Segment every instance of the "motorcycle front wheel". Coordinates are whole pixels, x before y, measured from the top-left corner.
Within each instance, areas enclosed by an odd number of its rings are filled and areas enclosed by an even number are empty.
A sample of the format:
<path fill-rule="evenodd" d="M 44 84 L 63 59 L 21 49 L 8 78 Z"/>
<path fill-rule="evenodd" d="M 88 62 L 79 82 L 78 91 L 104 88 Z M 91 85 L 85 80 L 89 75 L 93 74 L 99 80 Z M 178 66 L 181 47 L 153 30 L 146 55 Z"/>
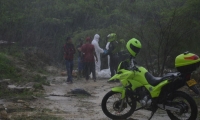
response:
<path fill-rule="evenodd" d="M 106 116 L 112 119 L 125 119 L 131 116 L 136 108 L 136 101 L 132 98 L 134 97 L 127 96 L 127 98 L 121 99 L 121 93 L 117 92 L 116 92 L 111 91 L 107 93 L 102 100 L 101 106 L 102 108 L 102 110 Z"/>
<path fill-rule="evenodd" d="M 169 100 L 177 104 L 173 105 L 177 108 L 180 108 L 181 112 L 175 112 L 167 111 L 167 113 L 171 120 L 196 120 L 198 111 L 197 108 L 196 101 L 195 103 L 194 99 L 187 94 L 183 92 L 179 91 L 176 91 L 170 98 Z"/>

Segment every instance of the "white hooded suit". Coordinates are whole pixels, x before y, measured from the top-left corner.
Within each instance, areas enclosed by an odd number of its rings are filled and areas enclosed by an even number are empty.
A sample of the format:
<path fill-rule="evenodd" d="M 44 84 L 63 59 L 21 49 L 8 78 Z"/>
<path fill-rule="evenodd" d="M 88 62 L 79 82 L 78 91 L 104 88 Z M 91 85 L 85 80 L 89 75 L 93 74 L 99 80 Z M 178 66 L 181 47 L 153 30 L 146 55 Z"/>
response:
<path fill-rule="evenodd" d="M 110 68 L 110 57 L 111 56 L 107 55 L 108 61 L 108 68 Z M 110 49 L 109 48 L 110 42 L 107 42 L 106 46 L 106 50 Z"/>
<path fill-rule="evenodd" d="M 101 47 L 100 49 L 99 42 L 98 44 L 100 36 L 97 34 L 96 35 L 95 33 L 94 38 L 92 42 L 92 43 L 94 46 L 95 50 L 98 60 L 98 62 L 96 62 L 95 67 L 97 72 L 101 71 L 100 70 L 101 64 L 100 53 L 103 53 L 104 51 Z"/>

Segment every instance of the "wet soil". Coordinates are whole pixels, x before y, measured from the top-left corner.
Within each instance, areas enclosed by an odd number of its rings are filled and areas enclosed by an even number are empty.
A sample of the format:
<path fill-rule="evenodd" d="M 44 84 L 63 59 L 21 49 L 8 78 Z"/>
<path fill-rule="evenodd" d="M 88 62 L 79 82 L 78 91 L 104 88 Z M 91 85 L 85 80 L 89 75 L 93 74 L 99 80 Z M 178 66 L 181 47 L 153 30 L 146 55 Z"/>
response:
<path fill-rule="evenodd" d="M 43 97 L 37 97 L 36 99 L 24 102 L 12 103 L 7 101 L 5 102 L 4 100 L 4 105 L 9 106 L 9 104 L 13 104 L 11 105 L 15 107 L 20 107 L 21 104 L 21 109 L 23 106 L 23 111 L 17 110 L 19 111 L 14 111 L 9 114 L 11 116 L 17 115 L 17 114 L 21 116 L 25 115 L 27 116 L 31 116 L 40 114 L 41 115 L 45 114 L 53 116 L 61 117 L 65 120 L 111 120 L 105 116 L 101 109 L 101 101 L 103 97 L 112 87 L 117 86 L 121 83 L 116 82 L 112 83 L 108 83 L 106 79 L 99 79 L 95 82 L 92 80 L 87 81 L 83 78 L 79 79 L 75 78 L 73 84 L 66 84 L 65 79 L 66 81 L 66 76 L 54 76 L 48 78 L 50 82 L 50 86 L 44 86 L 45 96 Z M 131 120 L 147 120 L 151 113 L 148 111 L 142 110 L 140 110 L 136 112 L 128 119 Z M 158 110 L 155 114 L 151 120 L 170 120 L 165 111 Z M 71 90 L 75 89 L 78 88 L 83 89 L 91 94 L 91 96 L 79 95 L 75 95 L 70 93 Z"/>
<path fill-rule="evenodd" d="M 51 84 L 51 86 L 44 86 L 46 93 L 47 97 L 43 99 L 38 99 L 36 102 L 32 103 L 35 106 L 48 109 L 53 110 L 52 114 L 62 117 L 67 120 L 111 120 L 105 116 L 101 109 L 101 101 L 103 97 L 112 87 L 120 85 L 121 84 L 116 82 L 112 83 L 108 83 L 106 79 L 102 79 L 98 80 L 95 82 L 92 80 L 87 81 L 84 79 L 75 79 L 73 84 L 67 84 L 65 83 L 66 77 L 64 77 L 58 76 L 60 77 L 50 78 Z M 137 112 L 136 112 L 129 118 L 133 118 L 139 120 L 147 120 L 150 115 L 150 113 L 151 112 L 142 110 Z M 70 96 L 70 91 L 77 88 L 83 89 L 85 90 L 91 94 L 93 96 L 84 96 L 82 95 Z M 164 112 L 163 114 L 161 110 L 160 112 L 156 113 L 152 119 L 153 120 L 169 120 L 169 119 Z"/>

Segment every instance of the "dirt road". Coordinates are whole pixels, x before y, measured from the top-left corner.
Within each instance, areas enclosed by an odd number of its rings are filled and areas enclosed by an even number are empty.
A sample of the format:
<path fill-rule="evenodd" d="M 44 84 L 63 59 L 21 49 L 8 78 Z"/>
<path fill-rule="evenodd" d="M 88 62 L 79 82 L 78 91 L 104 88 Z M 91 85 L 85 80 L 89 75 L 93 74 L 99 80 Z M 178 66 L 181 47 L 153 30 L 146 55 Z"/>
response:
<path fill-rule="evenodd" d="M 39 107 L 52 110 L 51 114 L 62 117 L 67 120 L 110 120 L 104 114 L 101 109 L 101 108 L 100 104 L 103 97 L 110 89 L 111 88 L 118 85 L 120 83 L 107 83 L 107 79 L 98 80 L 95 82 L 91 80 L 87 81 L 87 82 L 83 79 L 77 80 L 75 79 L 73 84 L 66 84 L 65 81 L 66 77 L 62 77 L 61 76 L 57 77 L 52 77 L 48 79 L 51 81 L 51 86 L 44 86 L 46 93 L 47 97 L 45 97 L 45 99 L 40 98 L 31 105 Z M 85 90 L 89 92 L 89 93 L 93 95 L 89 97 L 81 96 L 69 96 L 68 92 L 69 92 L 73 89 L 77 89 L 75 88 L 80 88 Z M 148 116 L 150 116 L 150 112 L 146 111 L 138 111 L 133 114 L 130 118 L 138 120 L 147 120 Z M 168 115 L 167 117 L 164 111 L 162 114 L 162 111 L 158 111 L 151 120 L 169 120 Z"/>
<path fill-rule="evenodd" d="M 111 88 L 120 84 L 121 83 L 107 83 L 107 79 L 99 79 L 95 82 L 91 80 L 87 81 L 83 79 L 77 79 L 79 80 L 74 79 L 74 84 L 65 84 L 66 76 L 52 76 L 47 79 L 51 82 L 50 86 L 44 86 L 45 97 L 37 97 L 33 99 L 29 100 L 18 100 L 14 102 L 10 101 L 6 101 L 0 100 L 0 104 L 3 108 L 7 109 L 7 114 L 5 114 L 6 118 L 11 118 L 10 120 L 20 117 L 21 118 L 16 120 L 26 120 L 28 117 L 30 120 L 44 118 L 41 120 L 61 120 L 59 118 L 63 118 L 65 120 L 111 120 L 107 117 L 106 117 L 101 108 L 101 102 L 103 97 Z M 148 120 L 151 113 L 148 111 L 142 110 L 137 111 L 131 116 L 126 120 Z M 151 120 L 170 120 L 165 111 L 158 110 L 155 114 Z M 83 89 L 91 94 L 91 96 L 78 95 L 70 94 L 71 90 L 76 89 L 76 88 Z M 54 116 L 59 117 L 58 119 Z M 1 110 L 0 115 L 2 115 Z"/>

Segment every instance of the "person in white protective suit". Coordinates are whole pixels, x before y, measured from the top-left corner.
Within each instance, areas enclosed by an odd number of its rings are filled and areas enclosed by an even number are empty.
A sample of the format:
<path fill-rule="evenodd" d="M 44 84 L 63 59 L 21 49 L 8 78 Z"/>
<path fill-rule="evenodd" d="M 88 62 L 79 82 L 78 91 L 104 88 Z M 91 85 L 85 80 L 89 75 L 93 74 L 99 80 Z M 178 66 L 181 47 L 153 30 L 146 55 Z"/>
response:
<path fill-rule="evenodd" d="M 94 37 L 93 41 L 92 39 L 92 43 L 94 46 L 95 50 L 98 60 L 99 61 L 95 63 L 96 72 L 98 72 L 102 69 L 99 68 L 101 68 L 101 64 L 100 53 L 104 53 L 104 51 L 101 47 L 100 49 L 99 42 L 99 38 L 101 37 L 97 34 L 95 34 Z"/>
<path fill-rule="evenodd" d="M 108 61 L 108 68 L 110 68 L 110 57 L 111 56 L 107 55 Z M 110 42 L 107 42 L 106 46 L 106 50 L 110 50 L 109 49 Z"/>

